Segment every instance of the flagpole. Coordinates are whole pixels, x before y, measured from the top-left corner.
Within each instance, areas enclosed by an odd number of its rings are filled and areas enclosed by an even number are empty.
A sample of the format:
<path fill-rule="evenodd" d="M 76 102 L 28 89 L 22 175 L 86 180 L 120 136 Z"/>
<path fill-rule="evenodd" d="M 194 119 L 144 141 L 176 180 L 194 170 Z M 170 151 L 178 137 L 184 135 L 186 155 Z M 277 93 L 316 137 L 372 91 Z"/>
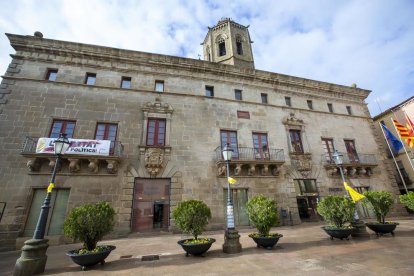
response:
<path fill-rule="evenodd" d="M 392 118 L 390 118 L 391 121 L 398 135 L 400 140 L 403 144 L 403 147 L 406 154 L 406 156 L 410 164 L 413 171 L 414 173 L 414 167 L 411 160 L 405 147 L 405 143 L 403 142 L 399 132 L 396 127 L 394 123 Z"/>
<path fill-rule="evenodd" d="M 379 122 L 379 124 L 385 139 L 390 152 L 393 158 L 393 160 L 394 162 L 401 179 L 403 183 L 406 193 L 408 193 L 408 188 L 407 190 L 406 184 L 399 168 L 394 155 L 392 150 L 389 144 L 388 140 L 386 136 L 383 128 L 381 122 Z M 393 123 L 394 127 L 396 126 Z"/>

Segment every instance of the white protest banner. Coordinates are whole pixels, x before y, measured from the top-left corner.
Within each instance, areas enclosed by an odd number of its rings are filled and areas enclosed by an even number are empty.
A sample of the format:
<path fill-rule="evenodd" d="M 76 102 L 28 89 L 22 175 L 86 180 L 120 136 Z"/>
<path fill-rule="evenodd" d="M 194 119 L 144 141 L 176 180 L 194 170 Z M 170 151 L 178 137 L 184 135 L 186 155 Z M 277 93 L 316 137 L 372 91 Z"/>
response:
<path fill-rule="evenodd" d="M 110 140 L 98 140 L 76 139 L 69 139 L 70 145 L 68 149 L 65 154 L 88 155 L 96 155 L 107 156 L 109 155 L 111 142 Z M 40 137 L 37 143 L 36 149 L 36 153 L 54 153 L 54 141 L 58 138 L 52 138 Z"/>

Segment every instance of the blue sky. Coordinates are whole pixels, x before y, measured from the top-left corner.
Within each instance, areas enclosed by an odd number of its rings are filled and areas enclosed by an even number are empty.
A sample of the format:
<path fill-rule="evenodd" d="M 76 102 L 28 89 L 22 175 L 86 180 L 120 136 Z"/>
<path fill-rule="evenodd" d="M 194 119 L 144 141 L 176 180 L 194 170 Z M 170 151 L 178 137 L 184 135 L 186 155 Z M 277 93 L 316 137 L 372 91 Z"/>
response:
<path fill-rule="evenodd" d="M 343 1 L 319 0 L 311 1 L 295 0 L 283 1 L 257 0 L 253 1 L 175 0 L 118 0 L 36 0 L 0 0 L 2 8 L 0 12 L 0 69 L 2 76 L 11 60 L 9 54 L 14 53 L 4 33 L 31 35 L 36 31 L 41 31 L 45 38 L 65 40 L 156 53 L 195 58 L 202 54 L 202 42 L 209 26 L 214 26 L 221 17 L 229 17 L 240 24 L 249 25 L 250 34 L 253 41 L 253 52 L 257 69 L 344 85 L 355 83 L 361 88 L 373 90 L 367 101 L 372 116 L 414 95 L 414 0 L 355 0 Z"/>

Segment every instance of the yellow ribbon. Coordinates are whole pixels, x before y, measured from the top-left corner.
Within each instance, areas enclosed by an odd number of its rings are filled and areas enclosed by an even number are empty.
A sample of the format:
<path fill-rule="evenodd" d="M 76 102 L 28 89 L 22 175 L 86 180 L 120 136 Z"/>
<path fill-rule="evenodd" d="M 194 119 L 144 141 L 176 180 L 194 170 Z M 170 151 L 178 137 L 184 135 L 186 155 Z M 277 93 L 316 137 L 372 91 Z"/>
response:
<path fill-rule="evenodd" d="M 54 183 L 50 183 L 48 187 L 47 188 L 47 193 L 51 193 L 54 187 Z"/>

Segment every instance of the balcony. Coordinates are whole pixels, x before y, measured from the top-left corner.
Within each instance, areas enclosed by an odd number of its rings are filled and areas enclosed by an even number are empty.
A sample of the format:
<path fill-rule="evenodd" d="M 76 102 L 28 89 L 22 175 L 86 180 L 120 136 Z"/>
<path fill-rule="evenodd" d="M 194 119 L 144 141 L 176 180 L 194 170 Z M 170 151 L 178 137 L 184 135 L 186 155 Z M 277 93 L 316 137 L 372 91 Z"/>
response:
<path fill-rule="evenodd" d="M 102 155 L 86 151 L 88 150 L 68 153 L 62 155 L 62 161 L 60 171 L 61 173 L 92 174 L 117 174 L 119 163 L 120 163 L 123 151 L 123 145 L 118 140 L 110 142 L 109 154 Z M 41 153 L 36 151 L 38 145 L 39 137 L 26 137 L 22 146 L 21 155 L 28 159 L 27 164 L 26 165 L 31 173 L 42 173 L 42 171 L 49 171 L 53 170 L 56 158 L 53 152 L 43 152 Z M 87 140 L 91 142 L 95 140 Z"/>
<path fill-rule="evenodd" d="M 274 177 L 279 175 L 281 167 L 285 161 L 284 153 L 283 149 L 262 149 L 242 147 L 239 147 L 234 150 L 232 159 L 230 163 L 230 174 L 235 176 L 250 177 Z M 215 149 L 215 157 L 217 169 L 217 176 L 226 176 L 226 162 L 223 158 L 221 145 Z"/>
<path fill-rule="evenodd" d="M 353 177 L 371 176 L 373 173 L 373 169 L 378 166 L 378 162 L 374 154 L 363 154 L 359 153 L 357 154 L 339 153 L 343 155 L 343 162 L 342 166 L 344 174 Z M 339 169 L 337 167 L 331 156 L 324 154 L 322 156 L 322 161 L 325 169 L 329 171 L 331 175 L 340 175 Z"/>

